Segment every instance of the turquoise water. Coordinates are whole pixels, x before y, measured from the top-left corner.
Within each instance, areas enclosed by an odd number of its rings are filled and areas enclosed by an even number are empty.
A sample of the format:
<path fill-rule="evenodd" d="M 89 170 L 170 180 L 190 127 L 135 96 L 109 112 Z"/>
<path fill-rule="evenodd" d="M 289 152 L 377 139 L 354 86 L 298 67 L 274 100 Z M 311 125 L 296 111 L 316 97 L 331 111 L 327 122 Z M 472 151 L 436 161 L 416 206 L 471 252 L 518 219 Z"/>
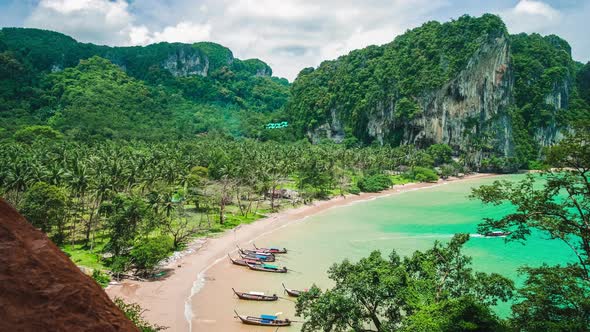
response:
<path fill-rule="evenodd" d="M 473 258 L 473 269 L 486 272 L 496 272 L 513 279 L 518 283 L 523 279 L 517 272 L 518 268 L 525 265 L 557 264 L 573 261 L 574 257 L 567 246 L 556 240 L 547 240 L 542 234 L 536 233 L 525 243 L 505 243 L 504 238 L 484 238 L 476 235 L 477 225 L 485 217 L 499 217 L 511 211 L 511 206 L 492 206 L 467 198 L 473 187 L 490 183 L 497 178 L 486 178 L 444 184 L 431 188 L 406 192 L 365 202 L 358 202 L 348 206 L 331 209 L 278 230 L 255 241 L 257 245 L 286 247 L 292 250 L 277 264 L 286 266 L 296 271 L 284 275 L 253 273 L 235 270 L 241 277 L 218 275 L 215 268 L 210 271 L 216 288 L 235 287 L 244 290 L 258 290 L 270 293 L 282 294 L 281 282 L 294 289 L 303 289 L 315 282 L 321 289 L 332 285 L 326 273 L 329 266 L 346 258 L 356 260 L 367 255 L 373 250 L 380 250 L 386 256 L 394 249 L 401 255 L 408 255 L 417 250 L 429 249 L 436 240 L 447 241 L 456 233 L 468 233 L 473 235 L 463 251 Z M 250 313 L 282 311 L 288 318 L 293 316 L 292 302 L 284 301 L 273 304 L 247 303 L 236 300 L 235 305 L 240 311 Z M 509 304 L 496 307 L 499 314 L 503 316 L 509 313 Z M 510 180 L 522 179 L 521 174 L 501 177 Z"/>

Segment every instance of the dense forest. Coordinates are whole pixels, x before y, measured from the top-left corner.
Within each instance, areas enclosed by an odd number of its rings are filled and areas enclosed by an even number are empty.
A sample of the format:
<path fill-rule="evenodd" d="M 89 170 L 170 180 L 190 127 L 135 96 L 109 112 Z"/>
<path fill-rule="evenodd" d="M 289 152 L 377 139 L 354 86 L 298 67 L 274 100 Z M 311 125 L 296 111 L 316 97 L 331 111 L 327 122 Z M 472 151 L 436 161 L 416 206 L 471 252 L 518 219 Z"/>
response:
<path fill-rule="evenodd" d="M 285 121 L 284 106 L 289 96 L 289 84 L 287 80 L 269 76 L 273 72 L 265 63 L 257 59 L 243 60 L 235 59 L 229 49 L 215 43 L 177 44 L 162 43 L 143 47 L 110 47 L 79 43 L 69 37 L 55 32 L 20 28 L 3 28 L 0 34 L 0 114 L 3 123 L 0 137 L 9 138 L 18 130 L 33 125 L 49 125 L 76 140 L 99 139 L 129 139 L 156 140 L 189 138 L 202 133 L 217 132 L 237 137 L 245 136 L 263 139 L 275 133 L 261 130 L 267 122 Z M 292 138 L 284 133 L 282 137 Z"/>
<path fill-rule="evenodd" d="M 549 166 L 568 166 L 579 173 L 548 173 L 547 187 L 531 192 L 532 180 L 513 186 L 501 183 L 474 191 L 474 197 L 494 205 L 509 200 L 519 211 L 500 220 L 487 220 L 481 228 L 512 230 L 512 240 L 525 240 L 531 229 L 543 229 L 553 238 L 568 241 L 577 252 L 581 264 L 525 270 L 528 278 L 524 288 L 516 290 L 512 282 L 498 275 L 474 273 L 461 250 L 469 237 L 458 235 L 448 244 L 436 243 L 432 249 L 403 259 L 394 252 L 386 260 L 377 252 L 357 263 L 343 262 L 329 270 L 335 289 L 321 291 L 315 287 L 298 301 L 298 312 L 308 320 L 303 330 L 358 331 L 373 325 L 377 331 L 436 331 L 509 330 L 536 331 L 541 325 L 551 331 L 589 331 L 588 255 L 588 136 L 584 129 L 590 121 L 590 65 L 572 61 L 570 45 L 558 36 L 510 35 L 499 17 L 487 14 L 477 18 L 466 16 L 446 23 L 428 22 L 381 46 L 371 46 L 301 71 L 294 82 L 272 76 L 272 69 L 260 59 L 237 60 L 229 49 L 214 43 L 161 43 L 140 47 L 112 47 L 81 43 L 60 33 L 35 29 L 3 28 L 0 32 L 0 195 L 18 208 L 31 223 L 46 233 L 78 264 L 92 269 L 94 278 L 105 286 L 111 277 L 154 277 L 158 263 L 184 247 L 192 239 L 252 221 L 277 210 L 335 196 L 385 190 L 398 183 L 430 182 L 475 171 L 511 172 L 520 168 L 539 169 Z M 517 295 L 526 300 L 513 307 L 513 320 L 498 319 L 491 306 Z M 562 202 L 554 198 L 565 190 L 570 198 Z M 547 303 L 535 294 L 547 294 Z"/>

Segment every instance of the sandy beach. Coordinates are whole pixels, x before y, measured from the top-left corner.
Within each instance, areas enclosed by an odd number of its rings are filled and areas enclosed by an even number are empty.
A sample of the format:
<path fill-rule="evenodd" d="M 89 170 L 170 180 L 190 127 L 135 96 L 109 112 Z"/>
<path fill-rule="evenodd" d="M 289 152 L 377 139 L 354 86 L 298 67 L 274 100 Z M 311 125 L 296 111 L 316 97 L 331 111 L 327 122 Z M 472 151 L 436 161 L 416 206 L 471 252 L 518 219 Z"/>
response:
<path fill-rule="evenodd" d="M 166 267 L 173 270 L 172 274 L 164 280 L 143 282 L 126 280 L 116 285 L 109 286 L 106 291 L 111 298 L 120 297 L 129 302 L 134 302 L 138 303 L 147 310 L 144 315 L 150 322 L 169 327 L 166 331 L 190 331 L 189 323 L 193 318 L 192 298 L 200 289 L 207 280 L 205 272 L 217 263 L 227 260 L 227 254 L 236 251 L 236 245 L 250 247 L 253 240 L 260 236 L 268 233 L 307 217 L 335 207 L 348 205 L 353 203 L 396 194 L 403 192 L 436 186 L 441 183 L 463 181 L 478 178 L 493 176 L 493 174 L 474 174 L 459 178 L 440 180 L 436 183 L 421 183 L 398 185 L 386 191 L 378 193 L 363 193 L 359 195 L 349 195 L 345 197 L 337 197 L 324 201 L 317 201 L 313 204 L 285 210 L 271 215 L 247 225 L 241 225 L 234 229 L 209 238 L 195 240 L 189 247 L 190 252 L 173 262 L 169 263 Z M 215 306 L 220 305 L 211 298 L 210 305 Z M 198 303 L 208 303 L 207 299 L 200 298 Z M 231 277 L 232 270 L 227 269 L 227 276 Z M 192 327 L 195 331 L 204 329 Z"/>

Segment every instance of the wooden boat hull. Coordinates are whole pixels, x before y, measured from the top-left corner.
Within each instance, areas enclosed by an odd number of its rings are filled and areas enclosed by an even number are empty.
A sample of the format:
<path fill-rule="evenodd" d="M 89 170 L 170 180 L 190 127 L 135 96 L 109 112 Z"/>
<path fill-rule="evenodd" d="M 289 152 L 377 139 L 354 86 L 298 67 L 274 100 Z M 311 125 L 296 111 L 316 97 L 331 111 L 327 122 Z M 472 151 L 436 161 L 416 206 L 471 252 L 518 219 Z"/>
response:
<path fill-rule="evenodd" d="M 263 267 L 261 264 L 256 265 L 252 264 L 248 264 L 248 267 L 252 270 L 264 272 L 279 273 L 287 273 L 288 269 L 285 267 L 284 267 L 281 269 L 272 269 Z"/>
<path fill-rule="evenodd" d="M 280 320 L 264 320 L 259 317 L 247 316 L 242 316 L 238 314 L 238 313 L 234 311 L 243 324 L 249 325 L 260 326 L 266 326 L 275 327 L 290 326 L 292 322 L 288 319 Z"/>
<path fill-rule="evenodd" d="M 257 252 L 258 251 L 267 253 L 278 254 L 285 254 L 287 253 L 287 249 L 285 248 L 280 249 L 278 248 L 258 248 L 255 244 L 253 245 Z"/>
<path fill-rule="evenodd" d="M 238 298 L 242 300 L 259 301 L 276 301 L 278 300 L 278 296 L 274 295 L 264 295 L 252 294 L 243 292 L 239 292 L 235 291 L 236 290 L 232 288 L 233 291 Z"/>
<path fill-rule="evenodd" d="M 240 252 L 245 255 L 255 255 L 271 257 L 275 257 L 273 253 L 266 252 L 254 250 L 244 249 L 240 249 Z"/>
<path fill-rule="evenodd" d="M 250 265 L 259 265 L 263 264 L 259 261 L 257 261 L 246 259 L 233 259 L 228 253 L 228 256 L 231 262 L 236 265 L 247 267 Z"/>
<path fill-rule="evenodd" d="M 286 293 L 290 296 L 293 297 L 298 297 L 300 296 L 302 292 L 298 290 L 294 290 L 292 289 L 286 288 L 284 284 L 282 284 Z"/>
<path fill-rule="evenodd" d="M 249 254 L 243 251 L 239 251 L 239 255 L 244 259 L 245 258 L 249 259 L 254 260 L 265 262 L 274 262 L 276 259 L 274 255 L 265 255 Z"/>
<path fill-rule="evenodd" d="M 489 232 L 484 234 L 485 237 L 505 237 L 511 234 L 513 232 Z"/>

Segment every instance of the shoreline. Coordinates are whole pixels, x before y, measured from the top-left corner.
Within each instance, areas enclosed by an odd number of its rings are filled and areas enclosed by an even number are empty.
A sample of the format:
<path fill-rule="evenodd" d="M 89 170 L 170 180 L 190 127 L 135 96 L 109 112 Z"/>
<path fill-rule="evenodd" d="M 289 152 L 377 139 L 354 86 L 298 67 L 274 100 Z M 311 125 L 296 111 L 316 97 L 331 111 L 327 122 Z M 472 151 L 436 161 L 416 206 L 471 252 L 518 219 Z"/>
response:
<path fill-rule="evenodd" d="M 458 182 L 495 176 L 498 174 L 482 173 L 476 173 L 460 178 L 451 178 L 431 183 L 411 183 L 403 185 L 397 185 L 387 190 L 376 193 L 363 193 L 356 195 L 337 196 L 327 200 L 317 201 L 312 204 L 288 209 L 275 213 L 248 224 L 239 225 L 235 228 L 211 237 L 195 239 L 189 244 L 188 248 L 176 255 L 178 258 L 169 260 L 163 268 L 171 269 L 171 274 L 165 279 L 153 281 L 139 281 L 125 280 L 118 284 L 107 287 L 106 292 L 111 298 L 120 297 L 129 302 L 136 302 L 146 309 L 145 318 L 151 323 L 169 327 L 168 331 L 189 331 L 193 315 L 191 306 L 192 298 L 204 286 L 206 279 L 205 272 L 225 258 L 227 254 L 236 251 L 235 245 L 246 246 L 259 237 L 273 232 L 283 227 L 330 209 L 411 191 L 435 187 L 450 182 Z"/>

